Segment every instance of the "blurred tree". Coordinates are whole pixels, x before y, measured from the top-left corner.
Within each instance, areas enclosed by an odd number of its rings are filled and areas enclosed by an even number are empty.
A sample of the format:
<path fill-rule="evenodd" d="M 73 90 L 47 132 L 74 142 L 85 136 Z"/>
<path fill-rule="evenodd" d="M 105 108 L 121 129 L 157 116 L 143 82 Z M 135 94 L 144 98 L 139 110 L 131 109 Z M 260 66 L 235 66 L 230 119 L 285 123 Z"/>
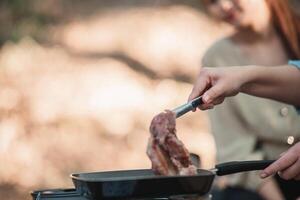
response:
<path fill-rule="evenodd" d="M 43 26 L 54 21 L 54 18 L 46 13 L 40 12 L 36 9 L 36 5 L 37 1 L 33 0 L 29 0 L 25 1 L 21 0 L 2 0 L 0 3 L 0 23 L 2 27 L 0 30 L 0 45 L 2 45 L 6 40 L 17 41 L 21 38 L 25 36 L 30 36 L 38 40 L 43 34 L 41 34 Z"/>

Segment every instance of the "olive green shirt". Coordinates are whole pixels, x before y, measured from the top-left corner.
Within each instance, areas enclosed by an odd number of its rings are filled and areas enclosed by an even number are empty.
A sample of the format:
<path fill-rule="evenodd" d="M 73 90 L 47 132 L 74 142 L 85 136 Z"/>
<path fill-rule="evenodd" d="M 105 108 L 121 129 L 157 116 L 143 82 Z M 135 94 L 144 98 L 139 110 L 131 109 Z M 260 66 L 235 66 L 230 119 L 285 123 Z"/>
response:
<path fill-rule="evenodd" d="M 300 136 L 300 117 L 293 106 L 271 100 L 251 96 L 244 94 L 239 94 L 237 96 L 225 99 L 224 103 L 209 111 L 209 115 L 211 122 L 211 128 L 215 139 L 217 150 L 217 162 L 223 162 L 241 160 L 275 159 L 283 152 L 287 150 L 290 146 L 287 142 L 295 144 Z M 258 63 L 250 63 L 240 52 L 237 46 L 228 39 L 223 39 L 209 49 L 203 59 L 203 66 L 208 67 L 253 65 Z M 226 176 L 227 185 L 236 186 L 236 185 L 250 189 L 255 190 L 259 187 L 263 180 L 258 176 L 258 172 L 249 172 Z"/>
<path fill-rule="evenodd" d="M 287 63 L 290 65 L 292 65 L 296 67 L 300 70 L 300 60 L 291 60 Z M 296 107 L 298 114 L 300 114 L 300 107 Z"/>

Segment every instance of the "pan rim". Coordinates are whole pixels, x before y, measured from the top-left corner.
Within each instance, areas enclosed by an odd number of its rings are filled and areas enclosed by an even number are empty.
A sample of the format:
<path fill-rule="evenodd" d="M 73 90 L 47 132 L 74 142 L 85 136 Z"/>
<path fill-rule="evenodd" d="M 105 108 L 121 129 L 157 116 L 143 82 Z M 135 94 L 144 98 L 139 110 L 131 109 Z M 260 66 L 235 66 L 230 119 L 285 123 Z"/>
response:
<path fill-rule="evenodd" d="M 105 171 L 85 172 L 73 173 L 69 176 L 73 179 L 86 182 L 97 182 L 102 181 L 100 182 L 128 181 L 152 180 L 155 179 L 179 179 L 177 178 L 183 179 L 201 177 L 211 176 L 215 176 L 215 175 L 212 171 L 203 169 L 197 169 L 198 174 L 192 175 L 171 175 L 173 176 L 157 175 L 147 176 L 147 175 L 135 177 L 107 177 L 100 177 L 94 178 L 82 177 L 82 175 L 88 175 L 106 173 L 130 172 L 139 171 L 152 171 L 152 169 L 134 169 L 132 170 L 119 170 Z"/>

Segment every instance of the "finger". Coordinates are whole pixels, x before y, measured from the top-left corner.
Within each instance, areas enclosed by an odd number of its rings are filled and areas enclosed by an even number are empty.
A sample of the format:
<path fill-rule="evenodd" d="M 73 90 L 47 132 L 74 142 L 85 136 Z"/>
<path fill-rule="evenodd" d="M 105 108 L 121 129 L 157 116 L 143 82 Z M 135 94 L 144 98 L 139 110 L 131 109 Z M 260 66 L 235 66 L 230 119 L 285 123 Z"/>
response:
<path fill-rule="evenodd" d="M 278 172 L 283 170 L 292 165 L 298 160 L 297 154 L 292 151 L 288 151 L 285 155 L 281 157 L 276 161 L 263 170 L 260 175 L 262 177 L 260 178 L 265 178 Z"/>
<path fill-rule="evenodd" d="M 212 109 L 214 106 L 214 104 L 203 104 L 198 107 L 200 110 L 205 110 Z"/>
<path fill-rule="evenodd" d="M 214 105 L 217 105 L 223 103 L 225 98 L 226 97 L 222 96 L 220 97 L 219 97 L 211 103 Z"/>
<path fill-rule="evenodd" d="M 286 169 L 282 171 L 281 170 L 280 177 L 286 180 L 289 180 L 295 178 L 300 172 L 300 160 L 298 159 L 295 163 Z"/>
<path fill-rule="evenodd" d="M 198 107 L 200 110 L 204 110 L 213 109 L 215 105 L 221 104 L 224 100 L 224 97 L 219 97 L 221 98 L 218 98 L 213 102 L 209 104 L 203 104 Z"/>
<path fill-rule="evenodd" d="M 214 107 L 214 105 L 213 105 L 209 107 L 208 106 L 208 110 L 215 108 Z"/>
<path fill-rule="evenodd" d="M 215 85 L 206 91 L 203 95 L 203 99 L 204 103 L 210 104 L 211 103 L 214 101 L 224 93 L 222 84 L 216 83 Z"/>
<path fill-rule="evenodd" d="M 209 83 L 207 80 L 207 77 L 203 76 L 199 76 L 199 77 L 194 85 L 194 86 L 190 95 L 189 96 L 188 101 L 190 101 L 201 95 L 207 87 L 208 87 Z"/>

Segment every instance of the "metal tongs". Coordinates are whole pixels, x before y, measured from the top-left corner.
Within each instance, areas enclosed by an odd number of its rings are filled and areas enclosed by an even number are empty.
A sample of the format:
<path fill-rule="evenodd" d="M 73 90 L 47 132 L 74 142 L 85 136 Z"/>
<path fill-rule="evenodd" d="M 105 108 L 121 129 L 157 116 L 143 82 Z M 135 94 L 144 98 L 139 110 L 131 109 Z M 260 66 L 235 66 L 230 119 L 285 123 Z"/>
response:
<path fill-rule="evenodd" d="M 176 118 L 178 118 L 183 115 L 190 111 L 194 110 L 195 109 L 202 104 L 203 104 L 202 96 L 200 96 L 196 98 L 191 101 L 176 108 L 171 111 L 174 112 L 176 114 Z"/>

